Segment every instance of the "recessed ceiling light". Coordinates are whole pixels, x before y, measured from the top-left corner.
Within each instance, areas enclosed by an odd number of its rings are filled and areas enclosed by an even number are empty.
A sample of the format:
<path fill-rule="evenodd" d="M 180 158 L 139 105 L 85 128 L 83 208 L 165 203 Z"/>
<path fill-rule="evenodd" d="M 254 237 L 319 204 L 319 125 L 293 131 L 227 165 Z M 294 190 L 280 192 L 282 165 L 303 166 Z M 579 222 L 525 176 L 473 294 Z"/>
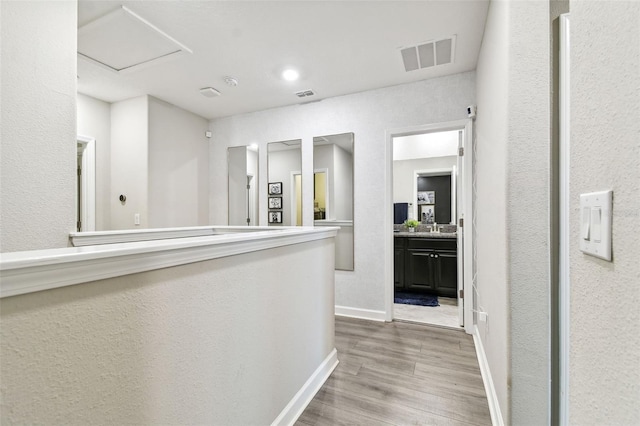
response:
<path fill-rule="evenodd" d="M 282 74 L 282 78 L 286 80 L 287 81 L 294 81 L 298 79 L 299 77 L 299 72 L 293 69 L 285 69 Z"/>

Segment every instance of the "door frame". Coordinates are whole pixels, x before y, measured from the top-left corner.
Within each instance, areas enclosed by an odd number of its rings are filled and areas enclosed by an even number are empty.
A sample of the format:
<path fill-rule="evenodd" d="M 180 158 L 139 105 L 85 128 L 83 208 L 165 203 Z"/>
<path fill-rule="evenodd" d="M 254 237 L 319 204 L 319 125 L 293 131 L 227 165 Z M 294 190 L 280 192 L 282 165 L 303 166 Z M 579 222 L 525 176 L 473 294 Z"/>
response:
<path fill-rule="evenodd" d="M 82 168 L 81 183 L 80 200 L 76 200 L 76 203 L 80 203 L 80 210 L 81 232 L 86 232 L 95 231 L 96 213 L 96 155 L 95 138 L 82 135 L 77 135 L 77 143 L 83 145 L 82 160 L 81 166 Z"/>
<path fill-rule="evenodd" d="M 463 319 L 465 333 L 473 334 L 474 323 L 473 312 L 473 219 L 473 149 L 472 145 L 473 119 L 468 119 L 388 130 L 385 133 L 385 157 L 386 155 L 384 226 L 385 231 L 384 242 L 385 317 L 385 321 L 389 322 L 393 320 L 394 269 L 393 262 L 393 237 L 393 138 L 397 137 L 457 130 L 464 130 L 464 155 L 459 172 L 462 178 L 457 184 L 464 194 L 463 203 L 457 210 L 458 218 L 463 218 L 465 223 L 462 229 L 463 243 L 462 251 L 463 257 L 463 280 L 464 298 Z"/>
<path fill-rule="evenodd" d="M 570 224 L 571 207 L 570 180 L 570 13 L 560 15 L 560 46 L 559 67 L 560 71 L 559 92 L 559 214 L 559 275 L 558 279 L 559 289 L 558 315 L 559 351 L 558 357 L 559 367 L 559 424 L 569 424 L 569 391 L 570 305 Z"/>

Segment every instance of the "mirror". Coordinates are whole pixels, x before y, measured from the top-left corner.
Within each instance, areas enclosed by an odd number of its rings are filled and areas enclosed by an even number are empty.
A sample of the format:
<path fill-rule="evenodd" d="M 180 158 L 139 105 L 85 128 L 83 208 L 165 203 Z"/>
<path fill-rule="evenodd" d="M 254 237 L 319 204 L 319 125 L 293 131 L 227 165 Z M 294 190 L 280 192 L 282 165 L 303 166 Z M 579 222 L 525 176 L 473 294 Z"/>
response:
<path fill-rule="evenodd" d="M 353 168 L 354 134 L 350 133 L 316 137 L 312 140 L 314 144 L 313 158 L 314 170 L 314 226 L 336 226 L 340 228 L 336 240 L 335 264 L 337 270 L 354 270 L 353 218 Z"/>
<path fill-rule="evenodd" d="M 274 142 L 267 144 L 268 190 L 268 226 L 302 226 L 302 183 L 301 170 L 302 166 L 301 147 L 301 140 L 291 140 L 293 141 Z"/>
<path fill-rule="evenodd" d="M 228 148 L 228 225 L 233 226 L 243 225 L 250 226 L 258 226 L 258 202 L 259 198 L 258 171 L 258 148 L 254 146 L 240 146 Z"/>

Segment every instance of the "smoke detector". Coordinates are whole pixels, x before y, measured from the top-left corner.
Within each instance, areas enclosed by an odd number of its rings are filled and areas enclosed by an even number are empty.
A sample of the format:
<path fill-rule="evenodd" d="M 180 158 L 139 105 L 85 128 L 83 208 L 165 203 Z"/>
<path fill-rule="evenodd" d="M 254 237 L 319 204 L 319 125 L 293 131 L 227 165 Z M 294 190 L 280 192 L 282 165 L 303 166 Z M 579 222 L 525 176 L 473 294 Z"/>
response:
<path fill-rule="evenodd" d="M 221 92 L 211 87 L 205 87 L 207 88 L 202 88 L 198 91 L 204 96 L 210 98 L 221 96 Z"/>
<path fill-rule="evenodd" d="M 233 77 L 229 76 L 225 76 L 224 78 L 224 82 L 229 86 L 234 87 L 238 86 L 238 80 Z"/>

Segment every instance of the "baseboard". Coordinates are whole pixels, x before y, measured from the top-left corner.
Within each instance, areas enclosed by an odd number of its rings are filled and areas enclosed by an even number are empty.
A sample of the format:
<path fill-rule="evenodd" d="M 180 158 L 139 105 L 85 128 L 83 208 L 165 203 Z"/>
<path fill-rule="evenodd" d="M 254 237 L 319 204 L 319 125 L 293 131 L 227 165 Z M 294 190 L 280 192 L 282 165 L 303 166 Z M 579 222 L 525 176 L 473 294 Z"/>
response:
<path fill-rule="evenodd" d="M 479 334 L 479 330 L 477 326 L 475 326 L 473 336 L 477 356 L 485 389 L 487 396 L 490 412 L 492 424 L 494 426 L 504 426 L 504 422 L 501 411 L 497 395 L 484 348 Z"/>
<path fill-rule="evenodd" d="M 335 305 L 335 315 L 340 316 L 363 319 L 384 322 L 385 320 L 385 312 L 365 309 L 355 308 Z"/>
<path fill-rule="evenodd" d="M 296 394 L 273 422 L 271 426 L 280 425 L 293 425 L 331 374 L 338 364 L 337 353 L 335 347 Z"/>

